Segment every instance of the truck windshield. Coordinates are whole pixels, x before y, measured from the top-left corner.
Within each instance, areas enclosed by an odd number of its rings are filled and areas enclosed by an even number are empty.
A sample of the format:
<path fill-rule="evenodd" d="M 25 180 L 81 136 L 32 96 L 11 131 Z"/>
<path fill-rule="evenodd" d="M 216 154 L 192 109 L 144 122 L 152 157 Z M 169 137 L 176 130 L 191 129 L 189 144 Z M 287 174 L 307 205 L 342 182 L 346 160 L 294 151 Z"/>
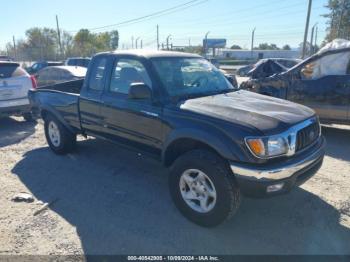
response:
<path fill-rule="evenodd" d="M 173 97 L 197 97 L 229 92 L 236 90 L 221 72 L 214 66 L 206 60 L 201 58 L 181 58 L 178 57 L 174 58 L 156 58 L 152 59 L 153 64 L 163 85 L 166 89 L 169 95 Z"/>

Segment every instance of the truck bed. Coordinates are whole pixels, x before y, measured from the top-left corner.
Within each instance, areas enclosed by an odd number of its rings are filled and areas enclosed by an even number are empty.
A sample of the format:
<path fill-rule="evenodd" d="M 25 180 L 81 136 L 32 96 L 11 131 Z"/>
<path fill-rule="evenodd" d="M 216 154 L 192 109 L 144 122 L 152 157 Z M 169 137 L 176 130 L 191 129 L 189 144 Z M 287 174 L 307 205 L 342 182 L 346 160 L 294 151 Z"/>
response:
<path fill-rule="evenodd" d="M 78 79 L 80 80 L 76 80 L 64 82 L 52 85 L 44 86 L 38 88 L 38 89 L 43 90 L 52 90 L 64 92 L 68 93 L 79 94 L 84 82 L 84 79 Z"/>
<path fill-rule="evenodd" d="M 80 94 L 69 92 L 58 91 L 57 89 L 65 90 L 69 90 L 68 85 L 53 85 L 51 89 L 45 89 L 29 90 L 29 98 L 30 102 L 33 107 L 33 111 L 42 112 L 49 112 L 51 113 L 64 123 L 73 131 L 77 133 L 81 131 L 80 125 L 79 114 L 79 109 L 78 107 Z"/>

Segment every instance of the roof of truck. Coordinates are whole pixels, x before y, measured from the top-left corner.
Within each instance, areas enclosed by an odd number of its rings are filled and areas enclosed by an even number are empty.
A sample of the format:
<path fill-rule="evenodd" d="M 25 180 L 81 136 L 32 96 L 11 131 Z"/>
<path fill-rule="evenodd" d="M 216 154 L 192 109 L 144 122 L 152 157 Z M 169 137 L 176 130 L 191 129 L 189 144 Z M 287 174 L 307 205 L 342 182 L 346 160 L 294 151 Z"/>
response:
<path fill-rule="evenodd" d="M 147 58 L 151 58 L 170 57 L 185 57 L 196 58 L 200 58 L 201 56 L 194 54 L 187 53 L 183 52 L 167 51 L 148 50 L 144 50 L 139 49 L 135 50 L 117 50 L 112 52 L 113 54 L 120 55 L 126 55 L 141 56 Z"/>

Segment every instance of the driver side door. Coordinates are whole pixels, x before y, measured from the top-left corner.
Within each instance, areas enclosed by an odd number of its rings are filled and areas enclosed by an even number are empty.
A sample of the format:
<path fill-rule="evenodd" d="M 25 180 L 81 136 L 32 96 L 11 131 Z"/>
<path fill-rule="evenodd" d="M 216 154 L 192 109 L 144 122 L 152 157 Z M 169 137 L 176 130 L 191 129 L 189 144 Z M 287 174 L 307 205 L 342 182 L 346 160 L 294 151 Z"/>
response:
<path fill-rule="evenodd" d="M 152 153 L 159 153 L 162 143 L 162 124 L 161 117 L 162 111 L 160 105 L 155 105 L 151 99 L 139 100 L 129 99 L 128 95 L 131 84 L 136 83 L 143 83 L 147 85 L 152 89 L 153 85 L 145 66 L 138 60 L 134 58 L 123 58 L 115 60 L 110 80 L 106 87 L 102 97 L 103 103 L 101 108 L 101 112 L 103 124 L 103 134 L 114 141 L 137 147 L 141 147 L 145 151 L 149 151 Z"/>

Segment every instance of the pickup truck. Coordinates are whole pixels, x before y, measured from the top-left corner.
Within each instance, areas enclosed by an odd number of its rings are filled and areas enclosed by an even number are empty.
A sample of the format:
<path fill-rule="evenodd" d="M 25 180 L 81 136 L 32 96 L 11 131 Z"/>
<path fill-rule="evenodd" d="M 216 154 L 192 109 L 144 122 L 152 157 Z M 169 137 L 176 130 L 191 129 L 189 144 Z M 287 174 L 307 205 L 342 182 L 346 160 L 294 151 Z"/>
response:
<path fill-rule="evenodd" d="M 238 208 L 242 194 L 257 197 L 272 196 L 285 193 L 315 174 L 322 164 L 325 151 L 325 140 L 322 135 L 318 118 L 313 110 L 298 104 L 234 88 L 219 70 L 203 58 L 192 54 L 157 51 L 116 51 L 96 55 L 92 59 L 85 79 L 55 85 L 42 89 L 30 91 L 29 95 L 32 105 L 44 120 L 45 134 L 50 148 L 57 154 L 64 154 L 73 151 L 77 135 L 91 136 L 106 139 L 157 158 L 169 169 L 169 188 L 173 201 L 182 214 L 190 220 L 202 226 L 213 227 L 234 215 Z"/>

